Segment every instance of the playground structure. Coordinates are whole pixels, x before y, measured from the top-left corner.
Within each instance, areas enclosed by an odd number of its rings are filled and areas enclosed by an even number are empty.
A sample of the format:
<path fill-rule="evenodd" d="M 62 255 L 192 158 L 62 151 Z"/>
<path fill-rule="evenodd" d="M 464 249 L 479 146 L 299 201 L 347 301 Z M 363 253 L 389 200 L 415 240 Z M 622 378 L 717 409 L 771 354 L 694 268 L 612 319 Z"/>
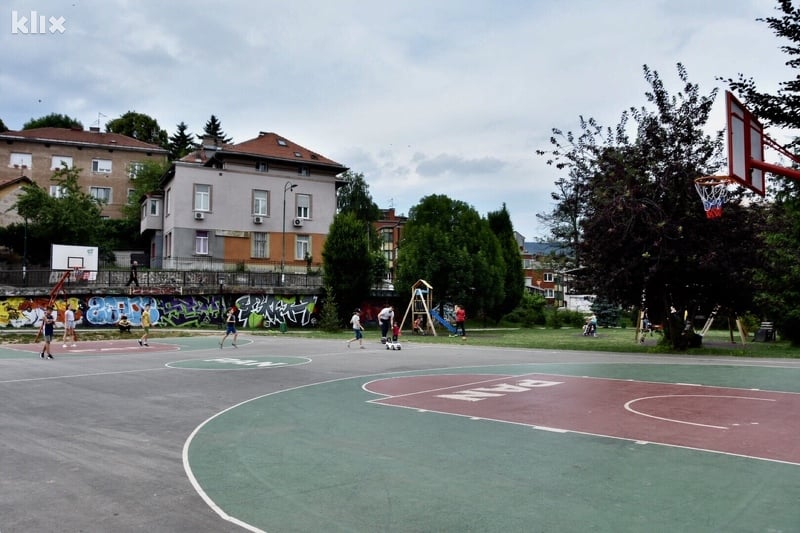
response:
<path fill-rule="evenodd" d="M 434 309 L 433 304 L 433 288 L 425 279 L 420 279 L 412 285 L 412 295 L 408 306 L 405 312 L 400 326 L 401 330 L 404 329 L 407 317 L 411 316 L 411 323 L 414 324 L 417 318 L 422 318 L 424 334 L 437 335 L 433 322 L 435 320 L 452 334 L 456 332 L 455 327 L 451 324 Z"/>

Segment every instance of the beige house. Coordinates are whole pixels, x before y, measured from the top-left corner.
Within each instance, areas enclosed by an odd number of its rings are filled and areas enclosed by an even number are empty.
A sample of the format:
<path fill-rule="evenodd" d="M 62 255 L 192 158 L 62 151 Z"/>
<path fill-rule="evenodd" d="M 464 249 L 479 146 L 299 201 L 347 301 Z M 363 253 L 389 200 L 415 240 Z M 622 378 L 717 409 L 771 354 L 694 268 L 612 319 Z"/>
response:
<path fill-rule="evenodd" d="M 68 166 L 82 169 L 79 182 L 83 190 L 102 201 L 104 205 L 102 215 L 109 218 L 122 218 L 122 209 L 133 190 L 132 182 L 141 163 L 148 160 L 167 161 L 167 150 L 120 134 L 100 132 L 98 127 L 90 130 L 46 127 L 19 131 L 7 131 L 0 134 L 0 183 L 25 175 L 53 196 L 60 195 L 59 187 L 51 181 L 54 170 L 61 168 L 64 162 Z"/>
<path fill-rule="evenodd" d="M 22 223 L 24 220 L 17 212 L 14 206 L 21 195 L 23 186 L 33 182 L 26 175 L 14 178 L 6 179 L 0 179 L 0 227 L 4 227 L 14 223 Z"/>
<path fill-rule="evenodd" d="M 256 138 L 236 144 L 220 145 L 212 138 L 203 138 L 201 149 L 174 163 L 162 180 L 160 192 L 146 196 L 142 204 L 141 232 L 150 234 L 150 265 L 185 270 L 202 268 L 225 269 L 237 264 L 251 270 L 301 272 L 309 265 L 319 266 L 322 262 L 322 249 L 337 208 L 336 191 L 344 182 L 340 176 L 347 168 L 278 134 L 262 132 Z"/>

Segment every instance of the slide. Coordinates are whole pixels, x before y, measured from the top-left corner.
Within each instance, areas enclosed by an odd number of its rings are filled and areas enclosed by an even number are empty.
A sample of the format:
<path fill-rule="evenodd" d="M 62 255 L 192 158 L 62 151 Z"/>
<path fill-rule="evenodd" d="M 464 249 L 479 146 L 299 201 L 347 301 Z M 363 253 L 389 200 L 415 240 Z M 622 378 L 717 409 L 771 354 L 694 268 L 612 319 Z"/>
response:
<path fill-rule="evenodd" d="M 446 320 L 438 314 L 438 312 L 431 308 L 430 312 L 430 316 L 440 323 L 442 325 L 452 334 L 456 334 L 456 328 Z"/>

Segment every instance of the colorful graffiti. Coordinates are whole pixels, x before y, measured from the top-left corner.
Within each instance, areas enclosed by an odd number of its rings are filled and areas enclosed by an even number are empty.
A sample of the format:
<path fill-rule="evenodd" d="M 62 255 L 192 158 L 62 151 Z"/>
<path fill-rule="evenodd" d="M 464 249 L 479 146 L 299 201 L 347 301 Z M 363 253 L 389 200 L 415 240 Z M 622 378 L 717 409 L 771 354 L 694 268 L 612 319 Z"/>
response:
<path fill-rule="evenodd" d="M 77 328 L 114 326 L 124 314 L 134 326 L 141 325 L 141 315 L 146 304 L 151 304 L 151 319 L 153 324 L 169 327 L 203 327 L 222 324 L 225 312 L 231 304 L 237 307 L 237 317 L 240 327 L 253 328 L 279 327 L 283 322 L 292 327 L 314 327 L 318 322 L 317 296 L 280 297 L 266 294 L 247 294 L 236 297 L 215 295 L 202 296 L 182 295 L 117 295 L 73 297 L 56 301 L 57 327 L 63 327 L 64 312 L 68 303 L 76 309 Z M 41 324 L 45 309 L 49 301 L 46 297 L 25 298 L 21 297 L 0 298 L 0 327 L 23 328 L 38 328 Z"/>

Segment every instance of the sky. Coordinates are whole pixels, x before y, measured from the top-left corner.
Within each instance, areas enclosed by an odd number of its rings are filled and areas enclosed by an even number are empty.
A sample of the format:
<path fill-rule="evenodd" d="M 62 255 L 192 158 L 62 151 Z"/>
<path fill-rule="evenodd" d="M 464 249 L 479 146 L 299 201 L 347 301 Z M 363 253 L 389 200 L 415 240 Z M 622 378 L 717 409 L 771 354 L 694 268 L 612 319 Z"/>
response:
<path fill-rule="evenodd" d="M 761 91 L 773 91 L 792 75 L 779 48 L 783 43 L 759 18 L 776 16 L 777 0 L 423 0 L 384 1 L 332 0 L 253 1 L 9 0 L 0 7 L 0 119 L 13 131 L 31 119 L 58 112 L 79 120 L 87 128 L 100 125 L 129 111 L 150 115 L 171 136 L 184 121 L 191 133 L 200 133 L 211 115 L 218 117 L 225 133 L 238 143 L 258 136 L 261 131 L 276 133 L 364 175 L 374 202 L 404 215 L 426 195 L 441 194 L 470 204 L 482 215 L 507 207 L 515 229 L 529 241 L 547 239 L 548 232 L 535 215 L 553 210 L 554 180 L 564 176 L 535 151 L 550 149 L 551 130 L 578 131 L 580 117 L 592 117 L 606 127 L 615 127 L 626 108 L 647 106 L 643 65 L 658 72 L 671 94 L 681 89 L 676 64 L 681 62 L 704 95 L 719 87 L 709 132 L 725 128 L 724 84 L 716 78 L 753 77 Z"/>

